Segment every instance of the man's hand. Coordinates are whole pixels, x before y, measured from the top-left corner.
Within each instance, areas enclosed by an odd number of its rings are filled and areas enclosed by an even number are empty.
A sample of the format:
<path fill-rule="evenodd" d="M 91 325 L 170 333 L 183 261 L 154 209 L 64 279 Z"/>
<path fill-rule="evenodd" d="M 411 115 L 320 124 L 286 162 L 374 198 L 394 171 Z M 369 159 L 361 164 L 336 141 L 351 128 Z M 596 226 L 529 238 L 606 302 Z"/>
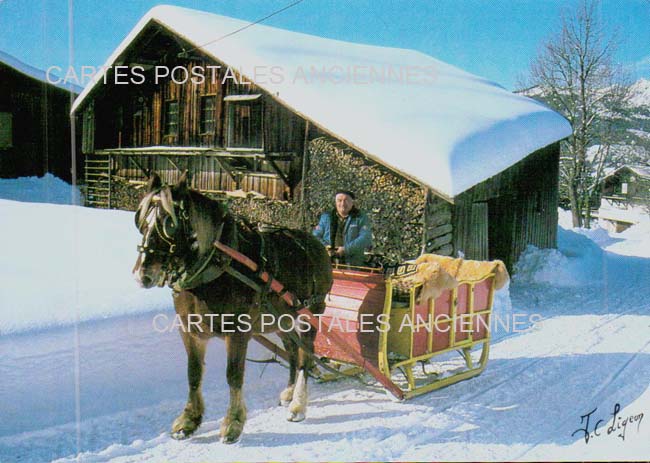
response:
<path fill-rule="evenodd" d="M 330 246 L 326 246 L 326 249 L 330 257 L 342 257 L 344 256 L 345 248 L 341 246 L 342 247 L 335 248 Z"/>

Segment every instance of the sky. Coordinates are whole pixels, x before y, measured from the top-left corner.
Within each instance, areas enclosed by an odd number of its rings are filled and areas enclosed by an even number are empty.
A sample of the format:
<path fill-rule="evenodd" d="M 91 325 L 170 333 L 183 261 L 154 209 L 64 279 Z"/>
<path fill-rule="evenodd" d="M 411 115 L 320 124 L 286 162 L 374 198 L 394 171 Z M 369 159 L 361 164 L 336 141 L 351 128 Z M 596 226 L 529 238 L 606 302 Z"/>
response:
<path fill-rule="evenodd" d="M 330 38 L 367 44 L 415 49 L 498 83 L 510 89 L 516 89 L 541 47 L 558 30 L 562 17 L 580 0 L 414 0 L 408 1 L 374 0 L 305 0 L 264 22 L 268 25 Z M 0 49 L 26 63 L 43 70 L 55 65 L 65 70 L 72 64 L 78 69 L 82 66 L 100 66 L 148 9 L 160 3 L 154 0 L 0 0 Z M 616 58 L 633 79 L 650 76 L 650 0 L 604 0 L 598 15 L 609 31 L 617 34 L 619 45 Z M 246 20 L 254 21 L 296 0 L 169 0 L 164 3 L 198 9 Z M 225 33 L 217 31 L 215 38 Z M 73 14 L 69 18 L 70 4 Z M 69 47 L 71 34 L 73 47 Z"/>

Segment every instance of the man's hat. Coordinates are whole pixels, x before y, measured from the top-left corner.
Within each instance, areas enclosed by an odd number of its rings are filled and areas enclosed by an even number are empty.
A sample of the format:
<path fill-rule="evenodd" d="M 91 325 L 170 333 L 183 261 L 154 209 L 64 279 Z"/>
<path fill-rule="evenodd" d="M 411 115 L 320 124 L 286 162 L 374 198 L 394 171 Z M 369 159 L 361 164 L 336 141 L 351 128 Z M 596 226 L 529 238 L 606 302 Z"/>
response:
<path fill-rule="evenodd" d="M 354 200 L 356 199 L 354 193 L 348 190 L 346 190 L 340 189 L 336 191 L 335 196 L 339 194 L 344 194 L 348 196 Z"/>

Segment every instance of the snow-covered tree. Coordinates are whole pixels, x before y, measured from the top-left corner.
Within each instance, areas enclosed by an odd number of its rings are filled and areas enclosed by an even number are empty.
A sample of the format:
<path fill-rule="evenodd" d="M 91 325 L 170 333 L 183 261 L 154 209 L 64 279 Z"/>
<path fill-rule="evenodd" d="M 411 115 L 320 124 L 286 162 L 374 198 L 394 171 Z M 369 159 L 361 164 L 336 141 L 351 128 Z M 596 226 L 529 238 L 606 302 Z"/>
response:
<path fill-rule="evenodd" d="M 569 204 L 572 212 L 574 226 L 590 226 L 590 204 L 597 198 L 599 185 L 612 154 L 611 146 L 615 141 L 615 123 L 616 113 L 624 109 L 629 90 L 622 72 L 613 62 L 615 42 L 607 33 L 597 14 L 599 2 L 592 0 L 583 0 L 573 13 L 563 18 L 560 31 L 545 44 L 531 67 L 529 85 L 535 87 L 546 103 L 565 116 L 573 126 L 573 135 L 562 145 L 560 171 L 560 190 Z"/>

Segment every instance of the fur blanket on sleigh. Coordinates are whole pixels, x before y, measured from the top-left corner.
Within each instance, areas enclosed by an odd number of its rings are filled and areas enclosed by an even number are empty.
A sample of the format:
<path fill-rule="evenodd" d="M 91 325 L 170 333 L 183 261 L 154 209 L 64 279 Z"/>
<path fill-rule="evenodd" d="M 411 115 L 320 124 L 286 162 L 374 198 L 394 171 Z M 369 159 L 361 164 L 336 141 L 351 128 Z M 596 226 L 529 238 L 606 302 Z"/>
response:
<path fill-rule="evenodd" d="M 502 260 L 486 261 L 480 261 L 429 254 L 423 254 L 413 262 L 417 267 L 415 272 L 396 279 L 395 283 L 400 287 L 406 289 L 415 285 L 422 284 L 422 288 L 418 297 L 418 303 L 431 298 L 437 298 L 446 290 L 456 288 L 461 281 L 481 280 L 491 273 L 495 273 L 495 289 L 498 290 L 504 287 L 509 280 L 509 274 Z"/>

